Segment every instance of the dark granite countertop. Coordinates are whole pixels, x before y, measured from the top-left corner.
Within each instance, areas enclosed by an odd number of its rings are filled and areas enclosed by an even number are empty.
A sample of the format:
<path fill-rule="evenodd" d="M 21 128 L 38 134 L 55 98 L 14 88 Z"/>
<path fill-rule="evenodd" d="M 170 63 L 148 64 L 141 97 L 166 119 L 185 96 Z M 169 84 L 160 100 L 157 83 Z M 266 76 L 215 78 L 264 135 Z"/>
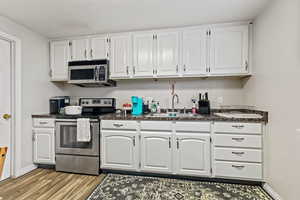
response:
<path fill-rule="evenodd" d="M 260 123 L 267 123 L 268 121 L 268 112 L 261 111 L 255 110 L 229 109 L 215 109 L 217 110 L 212 110 L 211 114 L 207 115 L 200 115 L 196 114 L 195 116 L 189 115 L 191 116 L 171 117 L 152 117 L 146 114 L 138 116 L 134 116 L 130 114 L 124 115 L 123 113 L 119 114 L 115 113 L 111 114 L 107 114 L 99 117 L 102 120 L 148 120 L 157 121 L 161 120 L 172 121 L 214 121 L 235 122 L 239 122 Z M 259 114 L 263 116 L 262 118 L 233 118 L 221 117 L 214 114 L 217 113 L 229 113 L 227 112 L 234 113 L 244 113 Z"/>
<path fill-rule="evenodd" d="M 116 113 L 108 114 L 100 116 L 98 117 L 102 120 L 148 120 L 157 121 L 161 120 L 172 121 L 211 121 L 238 122 L 261 123 L 267 123 L 268 121 L 268 112 L 256 110 L 238 109 L 213 109 L 210 115 L 198 115 L 198 114 L 194 116 L 191 115 L 182 117 L 156 117 L 146 116 L 149 114 L 146 114 L 138 116 L 134 116 L 130 114 L 127 114 L 126 116 L 122 113 Z M 221 117 L 214 114 L 216 113 L 248 113 L 259 114 L 263 116 L 262 118 L 233 118 Z M 67 116 L 59 114 L 55 115 L 49 114 L 35 114 L 31 116 L 34 118 L 55 118 L 59 119 L 64 118 L 77 118 L 81 116 Z M 180 112 L 183 110 L 176 110 Z M 95 118 L 95 116 L 92 117 Z"/>

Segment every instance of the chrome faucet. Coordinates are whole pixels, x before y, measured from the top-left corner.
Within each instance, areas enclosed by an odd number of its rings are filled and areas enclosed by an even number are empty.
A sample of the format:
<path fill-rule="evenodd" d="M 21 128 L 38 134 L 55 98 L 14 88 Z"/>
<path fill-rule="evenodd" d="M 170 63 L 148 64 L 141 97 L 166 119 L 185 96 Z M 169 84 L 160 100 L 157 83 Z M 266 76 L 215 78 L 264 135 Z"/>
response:
<path fill-rule="evenodd" d="M 174 110 L 174 106 L 175 96 L 177 100 L 176 104 L 177 103 L 178 105 L 179 101 L 179 96 L 177 94 L 173 94 L 172 97 L 172 112 L 174 112 L 175 108 Z"/>

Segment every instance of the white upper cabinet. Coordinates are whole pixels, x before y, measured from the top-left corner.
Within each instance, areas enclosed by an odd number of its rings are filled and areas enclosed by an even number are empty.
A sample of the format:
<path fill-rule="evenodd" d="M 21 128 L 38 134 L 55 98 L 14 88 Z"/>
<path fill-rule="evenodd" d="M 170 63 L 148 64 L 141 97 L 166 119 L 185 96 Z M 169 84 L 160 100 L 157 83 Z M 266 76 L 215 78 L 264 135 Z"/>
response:
<path fill-rule="evenodd" d="M 172 137 L 171 132 L 167 133 L 161 132 L 163 133 L 155 132 L 141 132 L 141 170 L 143 171 L 152 172 L 171 173 L 172 171 L 172 143 L 171 145 Z"/>
<path fill-rule="evenodd" d="M 177 31 L 162 31 L 157 33 L 155 37 L 156 41 L 157 48 L 156 55 L 156 74 L 158 77 L 163 76 L 175 76 L 179 74 L 179 32 Z"/>
<path fill-rule="evenodd" d="M 176 135 L 176 147 L 175 156 L 177 162 L 175 166 L 177 167 L 176 172 L 178 174 L 184 175 L 205 176 L 210 176 L 210 166 L 211 168 L 210 161 L 210 134 L 203 134 L 195 133 L 191 134 L 185 133 L 181 133 Z"/>
<path fill-rule="evenodd" d="M 93 60 L 94 59 L 107 59 L 109 55 L 108 54 L 109 47 L 108 46 L 108 40 L 107 36 L 97 36 L 99 37 L 94 37 L 90 39 L 90 46 L 89 53 L 88 57 Z"/>
<path fill-rule="evenodd" d="M 154 34 L 151 32 L 143 33 L 134 33 L 133 36 L 134 49 L 133 50 L 133 76 L 136 77 L 153 77 L 154 71 L 154 64 L 155 66 L 154 59 L 154 50 L 155 52 L 154 45 Z"/>
<path fill-rule="evenodd" d="M 110 38 L 111 49 L 110 50 L 110 68 L 111 76 L 110 76 L 112 79 L 117 78 L 127 78 L 131 76 L 132 74 L 132 35 L 130 34 L 117 34 L 115 35 L 111 35 Z"/>
<path fill-rule="evenodd" d="M 207 47 L 208 41 L 207 28 L 197 28 L 199 29 L 184 30 L 182 34 L 182 54 L 183 76 L 195 76 L 204 75 L 206 74 L 207 66 L 207 57 L 208 45 Z"/>
<path fill-rule="evenodd" d="M 72 46 L 71 59 L 72 61 L 87 60 L 88 58 L 89 43 L 89 39 L 76 39 L 71 41 Z"/>
<path fill-rule="evenodd" d="M 210 46 L 210 66 L 209 70 L 210 74 L 215 75 L 222 75 L 222 74 L 226 75 L 231 74 L 231 75 L 240 74 L 244 74 L 248 73 L 248 58 L 249 38 L 248 33 L 249 35 L 249 29 L 248 25 L 241 25 L 237 26 L 214 26 L 211 30 L 210 39 L 211 37 Z"/>
<path fill-rule="evenodd" d="M 68 79 L 68 62 L 70 58 L 70 50 L 69 41 L 67 40 L 65 41 L 54 41 L 50 43 L 50 57 L 51 79 L 53 81 L 67 81 Z"/>

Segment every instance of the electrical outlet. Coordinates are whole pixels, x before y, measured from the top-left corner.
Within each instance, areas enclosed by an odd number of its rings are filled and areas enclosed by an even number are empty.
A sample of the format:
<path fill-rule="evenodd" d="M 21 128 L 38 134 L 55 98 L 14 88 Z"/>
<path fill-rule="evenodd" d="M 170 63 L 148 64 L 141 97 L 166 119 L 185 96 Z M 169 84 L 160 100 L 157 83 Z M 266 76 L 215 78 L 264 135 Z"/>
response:
<path fill-rule="evenodd" d="M 223 97 L 218 97 L 217 100 L 218 104 L 223 104 Z"/>

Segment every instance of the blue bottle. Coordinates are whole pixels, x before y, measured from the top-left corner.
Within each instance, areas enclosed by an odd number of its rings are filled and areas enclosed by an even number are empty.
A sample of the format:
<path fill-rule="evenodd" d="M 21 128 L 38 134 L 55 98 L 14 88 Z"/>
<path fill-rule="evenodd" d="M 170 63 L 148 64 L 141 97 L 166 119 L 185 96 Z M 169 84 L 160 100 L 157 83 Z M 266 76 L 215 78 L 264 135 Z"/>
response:
<path fill-rule="evenodd" d="M 135 96 L 133 96 L 131 97 L 132 103 L 132 115 L 137 116 L 142 115 L 143 113 L 143 99 L 139 97 Z"/>

